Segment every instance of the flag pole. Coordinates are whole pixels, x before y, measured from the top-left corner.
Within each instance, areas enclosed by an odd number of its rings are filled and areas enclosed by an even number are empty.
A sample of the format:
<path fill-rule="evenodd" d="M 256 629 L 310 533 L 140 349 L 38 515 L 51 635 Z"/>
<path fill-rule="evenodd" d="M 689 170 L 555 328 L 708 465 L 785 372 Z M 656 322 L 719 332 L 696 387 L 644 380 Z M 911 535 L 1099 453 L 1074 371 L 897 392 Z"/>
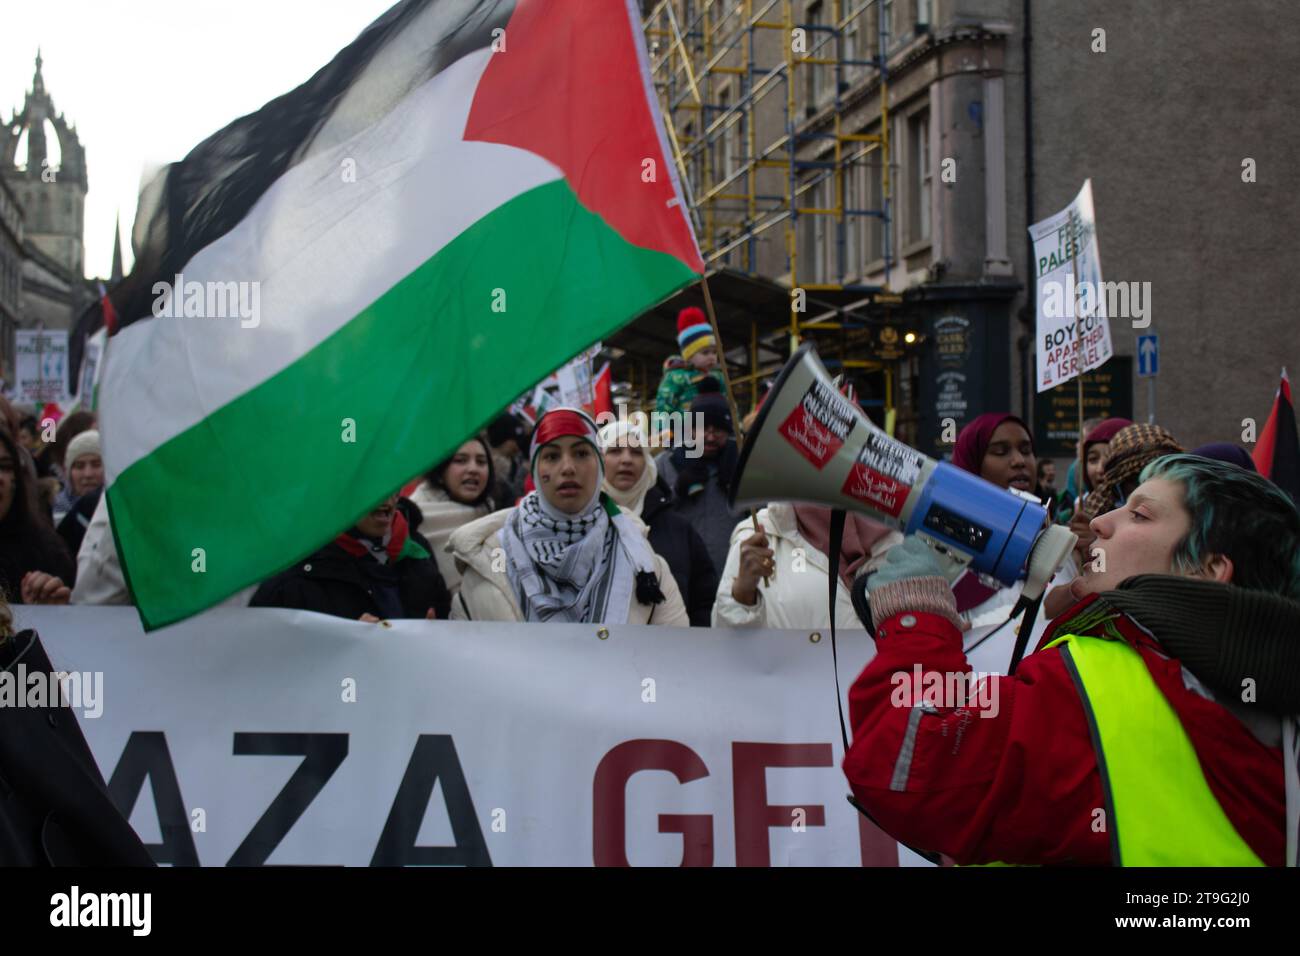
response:
<path fill-rule="evenodd" d="M 736 404 L 727 367 L 726 353 L 718 324 L 707 280 L 707 270 L 699 277 L 706 311 L 719 354 L 719 362 L 723 377 L 727 403 L 735 429 L 739 432 L 741 423 Z M 755 533 L 761 533 L 755 508 L 748 509 Z M 765 575 L 763 581 L 770 587 L 770 579 Z"/>
<path fill-rule="evenodd" d="M 1083 324 L 1080 319 L 1078 305 L 1077 259 L 1080 249 L 1076 247 L 1071 257 L 1072 299 L 1072 308 L 1076 329 L 1076 365 L 1078 440 L 1076 447 L 1078 485 L 1081 503 L 1084 495 L 1086 472 L 1084 445 L 1084 397 L 1082 364 L 1083 352 Z M 1073 215 L 1069 219 L 1073 223 Z"/>
<path fill-rule="evenodd" d="M 724 347 L 713 304 L 707 280 L 707 274 L 703 274 L 700 280 L 706 311 L 719 354 L 719 362 L 723 377 L 728 406 L 735 428 L 739 431 L 741 422 L 732 389 Z"/>

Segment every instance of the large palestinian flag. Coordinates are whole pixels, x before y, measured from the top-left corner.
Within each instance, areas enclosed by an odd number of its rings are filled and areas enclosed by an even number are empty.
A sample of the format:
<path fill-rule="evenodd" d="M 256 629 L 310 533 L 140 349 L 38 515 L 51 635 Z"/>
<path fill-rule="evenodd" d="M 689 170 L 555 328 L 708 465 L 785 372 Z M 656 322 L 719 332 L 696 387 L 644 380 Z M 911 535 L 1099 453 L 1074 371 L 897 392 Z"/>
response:
<path fill-rule="evenodd" d="M 145 188 L 135 230 L 137 267 L 112 295 L 123 325 L 110 341 L 100 392 L 112 523 L 122 561 L 146 628 L 158 627 L 193 614 L 284 567 L 331 538 L 414 474 L 436 462 L 536 380 L 703 272 L 649 78 L 640 23 L 633 0 L 408 0 L 394 7 L 305 85 L 215 134 Z"/>

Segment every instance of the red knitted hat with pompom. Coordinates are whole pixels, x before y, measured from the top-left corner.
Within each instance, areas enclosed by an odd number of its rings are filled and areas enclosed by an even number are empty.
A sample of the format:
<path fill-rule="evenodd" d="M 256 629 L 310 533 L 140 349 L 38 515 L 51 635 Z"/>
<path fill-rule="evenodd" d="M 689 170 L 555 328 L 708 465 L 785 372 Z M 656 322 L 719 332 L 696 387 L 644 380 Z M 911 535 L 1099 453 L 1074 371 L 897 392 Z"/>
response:
<path fill-rule="evenodd" d="M 694 305 L 680 310 L 677 321 L 677 337 L 682 357 L 688 361 L 696 353 L 705 348 L 716 346 L 711 327 L 703 311 Z"/>

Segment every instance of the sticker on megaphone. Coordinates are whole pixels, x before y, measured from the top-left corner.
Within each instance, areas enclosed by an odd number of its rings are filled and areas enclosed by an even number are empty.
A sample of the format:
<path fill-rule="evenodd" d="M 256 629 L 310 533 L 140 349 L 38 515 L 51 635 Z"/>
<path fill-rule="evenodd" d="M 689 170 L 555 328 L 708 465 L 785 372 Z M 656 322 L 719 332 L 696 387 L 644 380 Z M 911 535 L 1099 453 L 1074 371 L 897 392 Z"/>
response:
<path fill-rule="evenodd" d="M 780 425 L 779 432 L 793 448 L 820 470 L 828 464 L 844 444 L 858 416 L 856 409 L 829 384 L 814 380 L 809 386 L 801 400 Z"/>
<path fill-rule="evenodd" d="M 914 485 L 920 477 L 925 463 L 925 458 L 910 447 L 882 433 L 873 432 L 867 438 L 857 456 L 841 489 L 843 493 L 874 509 L 881 511 L 896 519 L 900 516 L 905 502 Z"/>

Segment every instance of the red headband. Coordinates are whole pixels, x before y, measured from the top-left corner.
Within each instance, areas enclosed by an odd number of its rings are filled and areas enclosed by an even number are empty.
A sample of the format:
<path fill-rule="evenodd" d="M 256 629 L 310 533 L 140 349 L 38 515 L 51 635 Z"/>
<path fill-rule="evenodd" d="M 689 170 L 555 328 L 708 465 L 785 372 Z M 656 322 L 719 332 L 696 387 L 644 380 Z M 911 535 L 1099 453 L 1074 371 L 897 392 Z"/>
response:
<path fill-rule="evenodd" d="M 599 451 L 600 447 L 598 430 L 593 420 L 583 411 L 571 408 L 558 408 L 546 412 L 538 422 L 532 437 L 529 456 L 530 464 L 535 464 L 537 452 L 544 446 L 562 437 L 571 436 L 582 438 L 588 441 Z"/>

